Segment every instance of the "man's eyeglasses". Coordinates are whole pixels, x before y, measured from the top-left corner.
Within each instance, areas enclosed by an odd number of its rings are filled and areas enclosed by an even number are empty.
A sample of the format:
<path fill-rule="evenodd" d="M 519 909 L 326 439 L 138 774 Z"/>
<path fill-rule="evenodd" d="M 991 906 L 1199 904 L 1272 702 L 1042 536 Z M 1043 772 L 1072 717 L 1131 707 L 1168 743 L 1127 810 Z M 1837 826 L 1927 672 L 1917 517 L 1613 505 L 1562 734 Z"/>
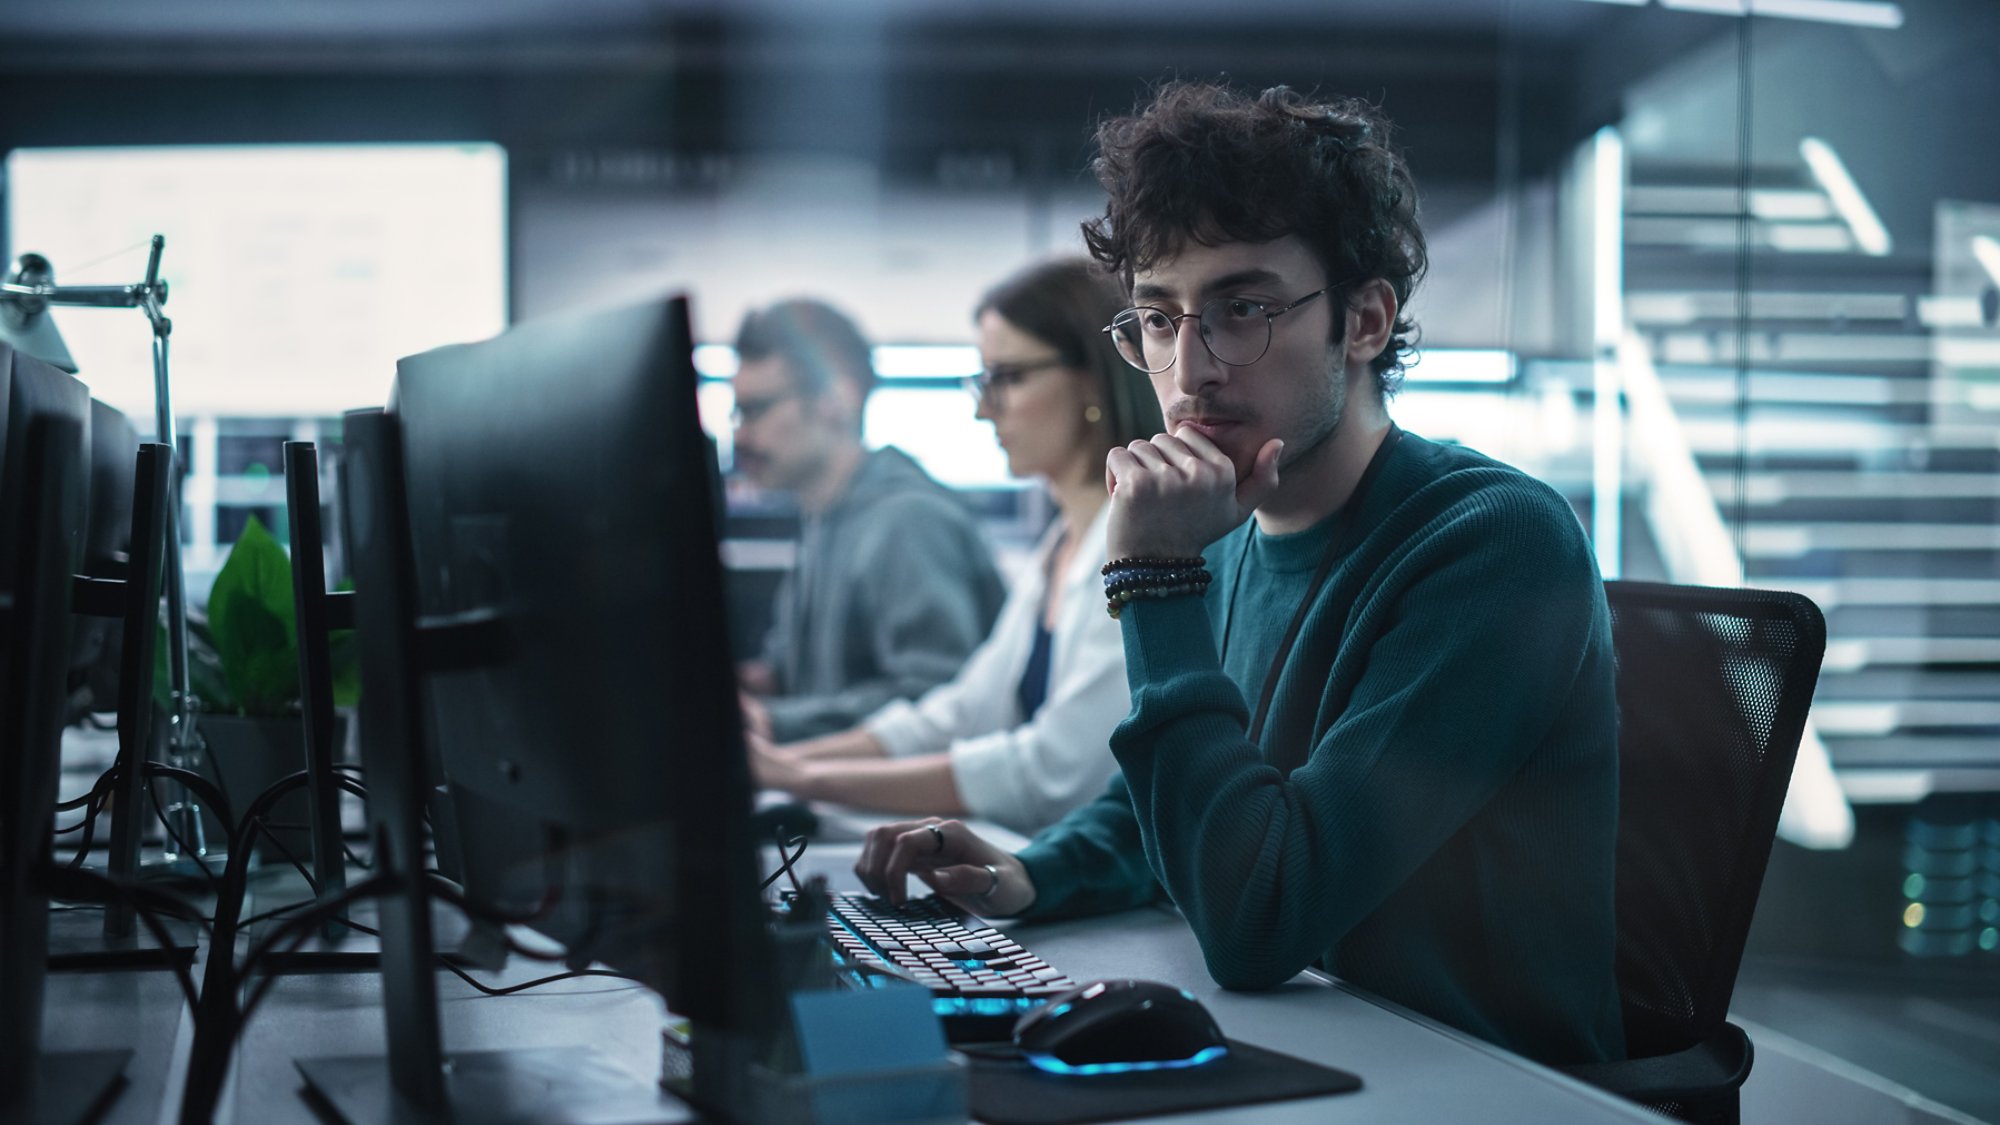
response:
<path fill-rule="evenodd" d="M 964 387 L 976 400 L 999 407 L 1008 389 L 1023 382 L 1028 375 L 1045 369 L 1066 366 L 1068 361 L 1060 356 L 1046 359 L 1014 364 L 995 364 L 964 379 Z"/>
<path fill-rule="evenodd" d="M 1134 367 L 1149 374 L 1163 372 L 1175 363 L 1181 321 L 1194 318 L 1203 344 L 1217 361 L 1230 366 L 1247 366 L 1260 360 L 1270 347 L 1273 320 L 1334 289 L 1329 285 L 1276 308 L 1248 298 L 1224 296 L 1210 300 L 1194 313 L 1173 314 L 1147 305 L 1122 310 L 1103 331 L 1111 336 L 1121 356 Z"/>

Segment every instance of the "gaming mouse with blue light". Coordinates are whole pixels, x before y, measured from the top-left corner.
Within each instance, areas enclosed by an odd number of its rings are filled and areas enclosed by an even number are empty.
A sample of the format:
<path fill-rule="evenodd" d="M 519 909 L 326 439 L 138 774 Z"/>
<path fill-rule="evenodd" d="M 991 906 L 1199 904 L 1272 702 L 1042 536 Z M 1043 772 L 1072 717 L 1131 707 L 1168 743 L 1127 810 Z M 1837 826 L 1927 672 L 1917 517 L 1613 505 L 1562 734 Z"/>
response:
<path fill-rule="evenodd" d="M 1227 1054 L 1227 1041 L 1210 1013 L 1186 990 L 1163 983 L 1134 980 L 1106 980 L 1086 984 L 1051 998 L 1046 1004 L 1021 1016 L 1014 1028 L 1014 1041 L 1026 1059 L 1042 1070 L 1068 1074 L 1092 1074 L 1198 1066 Z"/>

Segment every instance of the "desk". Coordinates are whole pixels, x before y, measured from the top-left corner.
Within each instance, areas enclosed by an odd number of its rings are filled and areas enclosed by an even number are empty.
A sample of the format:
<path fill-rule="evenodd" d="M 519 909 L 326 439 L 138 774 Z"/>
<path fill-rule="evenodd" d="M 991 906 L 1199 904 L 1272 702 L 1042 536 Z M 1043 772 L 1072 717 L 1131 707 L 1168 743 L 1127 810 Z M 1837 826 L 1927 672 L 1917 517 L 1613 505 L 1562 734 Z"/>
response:
<path fill-rule="evenodd" d="M 1149 1120 L 1265 1123 L 1320 1122 L 1657 1122 L 1659 1118 L 1561 1075 L 1381 1001 L 1345 984 L 1311 973 L 1266 993 L 1226 993 L 1209 980 L 1191 932 L 1171 910 L 1144 909 L 1098 918 L 1006 927 L 1018 939 L 1078 979 L 1121 976 L 1170 981 L 1191 988 L 1233 1037 L 1357 1073 L 1365 1083 L 1363 1090 L 1326 1100 L 1279 1103 Z M 256 1124 L 318 1121 L 303 1098 L 293 1056 L 379 1052 L 383 1041 L 379 978 L 366 974 L 329 973 L 289 977 L 277 985 L 248 1028 L 229 1093 L 225 1121 Z M 441 1014 L 448 1050 L 591 1044 L 633 1075 L 658 1074 L 662 1004 L 648 991 L 612 980 L 586 978 L 507 998 L 482 998 L 453 977 L 440 975 Z M 187 1030 L 184 1012 L 168 1029 L 163 1005 L 179 1002 L 166 973 L 148 973 L 140 983 L 102 982 L 99 974 L 59 974 L 68 994 L 93 996 L 88 1010 L 66 1009 L 52 987 L 50 1026 L 113 1020 L 129 1028 L 121 1040 L 99 1042 L 76 1026 L 50 1036 L 52 1046 L 140 1045 L 141 1049 L 110 1122 L 149 1125 L 173 1121 Z M 827 873 L 838 889 L 858 886 L 848 870 L 858 847 L 827 842 L 813 847 L 806 866 Z M 515 964 L 507 976 L 523 981 L 548 970 L 539 965 Z"/>

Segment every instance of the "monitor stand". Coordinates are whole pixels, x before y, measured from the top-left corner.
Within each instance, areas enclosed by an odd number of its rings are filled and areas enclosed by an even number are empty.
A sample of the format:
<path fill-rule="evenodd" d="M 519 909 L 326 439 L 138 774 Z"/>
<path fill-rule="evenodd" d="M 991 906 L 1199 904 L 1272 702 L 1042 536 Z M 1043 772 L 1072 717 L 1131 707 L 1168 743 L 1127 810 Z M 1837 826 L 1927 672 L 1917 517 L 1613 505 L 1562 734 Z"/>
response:
<path fill-rule="evenodd" d="M 276 974 L 316 972 L 375 972 L 381 968 L 381 938 L 376 934 L 339 925 L 339 932 L 330 937 L 324 930 L 310 935 L 294 950 L 271 950 L 259 964 L 258 972 Z M 453 953 L 470 929 L 457 909 L 433 902 L 431 927 L 440 957 L 468 969 L 475 967 L 475 960 Z M 344 917 L 353 924 L 380 932 L 382 927 L 376 903 L 363 900 L 349 909 Z M 255 948 L 283 919 L 271 919 L 256 924 L 248 929 L 250 945 Z"/>
<path fill-rule="evenodd" d="M 451 1052 L 444 1056 L 444 1087 L 454 1120 L 509 1125 L 616 1122 L 644 1125 L 698 1121 L 690 1107 L 662 1090 L 637 1079 L 587 1047 Z M 349 1125 L 397 1120 L 388 1058 L 378 1055 L 303 1059 L 296 1062 L 312 1094 Z"/>
<path fill-rule="evenodd" d="M 134 969 L 168 969 L 176 965 L 191 966 L 195 953 L 196 924 L 176 917 L 159 919 L 173 944 L 162 946 L 151 930 L 143 925 L 124 935 L 106 935 L 102 912 L 95 910 L 55 910 L 50 912 L 47 965 L 51 971 L 80 971 Z"/>
<path fill-rule="evenodd" d="M 352 1125 L 408 1120 L 562 1123 L 695 1121 L 693 1112 L 658 1086 L 633 1076 L 586 1047 L 449 1052 L 443 1050 L 437 994 L 432 897 L 424 875 L 424 799 L 430 791 L 415 659 L 419 650 L 475 652 L 477 645 L 453 644 L 455 626 L 424 626 L 424 644 L 410 643 L 418 627 L 414 598 L 400 565 L 409 550 L 397 419 L 377 410 L 347 414 L 348 542 L 368 545 L 356 553 L 354 570 L 360 601 L 363 756 L 369 787 L 368 815 L 377 871 L 402 874 L 399 887 L 376 900 L 381 926 L 381 971 L 387 1043 L 383 1054 L 295 1059 L 313 1098 Z M 183 1117 L 212 1112 L 228 1057 L 192 1061 Z"/>
<path fill-rule="evenodd" d="M 171 448 L 161 443 L 144 443 L 136 453 L 128 570 L 125 579 L 73 578 L 72 591 L 75 612 L 121 619 L 122 639 L 117 712 L 119 780 L 101 817 L 109 822 L 107 873 L 115 879 L 139 879 L 142 826 L 152 814 L 144 785 L 144 767 L 152 746 L 155 643 L 165 565 L 166 518 L 172 463 Z M 130 903 L 112 902 L 101 911 L 51 911 L 47 966 L 53 970 L 154 969 L 191 965 L 195 951 L 196 924 L 176 919 L 160 919 L 172 942 L 164 947 L 148 927 L 139 924 Z"/>

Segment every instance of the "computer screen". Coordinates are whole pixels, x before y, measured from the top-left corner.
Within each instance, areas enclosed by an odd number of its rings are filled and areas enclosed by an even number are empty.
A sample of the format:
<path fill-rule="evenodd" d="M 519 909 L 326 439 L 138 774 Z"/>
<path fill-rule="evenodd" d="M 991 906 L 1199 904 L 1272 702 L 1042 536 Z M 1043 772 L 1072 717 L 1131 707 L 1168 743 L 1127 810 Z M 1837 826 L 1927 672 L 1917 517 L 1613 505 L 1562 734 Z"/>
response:
<path fill-rule="evenodd" d="M 503 821 L 526 847 L 510 858 L 467 847 L 468 887 L 516 908 L 547 898 L 554 907 L 534 924 L 569 947 L 574 960 L 602 960 L 652 982 L 683 1015 L 731 1018 L 731 963 L 741 963 L 761 924 L 747 820 L 752 792 L 743 758 L 723 609 L 708 442 L 698 425 L 684 300 L 523 326 L 485 343 L 439 349 L 401 361 L 394 410 L 400 420 L 417 611 L 428 619 L 497 612 L 509 639 L 504 656 L 479 666 L 425 677 L 425 702 L 439 757 L 464 823 Z"/>
<path fill-rule="evenodd" d="M 441 856 L 455 844 L 473 911 L 524 923 L 563 944 L 573 966 L 599 961 L 647 983 L 695 1026 L 748 1037 L 769 1025 L 774 1004 L 750 818 L 752 795 L 727 640 L 711 446 L 698 423 L 686 300 L 676 299 L 610 312 L 521 325 L 490 341 L 444 348 L 403 359 L 389 411 L 349 415 L 345 487 L 354 557 L 363 685 L 362 739 L 379 867 L 423 887 L 418 808 L 429 802 Z M 425 903 L 398 892 L 382 904 L 388 1064 L 398 1096 L 428 1112 L 455 1096 L 443 1089 Z M 325 1096 L 348 1084 L 349 1060 L 302 1060 L 309 1082 Z M 480 1066 L 508 1066 L 487 1051 Z"/>
<path fill-rule="evenodd" d="M 59 370 L 0 346 L 0 556 L 0 947 L 8 951 L 0 960 L 0 1118 L 41 1119 L 33 1102 L 50 1072 L 41 1051 L 43 983 L 48 947 L 48 904 L 38 867 L 48 862 L 66 688 L 70 578 L 82 560 L 86 502 L 84 472 L 90 401 L 82 385 Z"/>

